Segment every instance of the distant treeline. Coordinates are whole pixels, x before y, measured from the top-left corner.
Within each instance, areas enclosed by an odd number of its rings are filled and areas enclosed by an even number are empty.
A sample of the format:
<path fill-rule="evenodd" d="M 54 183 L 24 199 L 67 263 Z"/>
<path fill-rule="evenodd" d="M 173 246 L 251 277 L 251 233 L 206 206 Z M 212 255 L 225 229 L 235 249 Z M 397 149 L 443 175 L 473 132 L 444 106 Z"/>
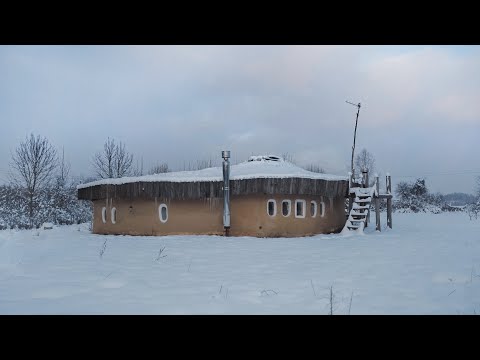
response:
<path fill-rule="evenodd" d="M 476 202 L 476 198 L 474 195 L 470 194 L 456 192 L 449 194 L 443 195 L 444 200 L 450 205 L 455 206 L 461 206 L 470 204 L 474 204 Z"/>
<path fill-rule="evenodd" d="M 425 179 L 419 178 L 414 183 L 403 182 L 399 182 L 395 190 L 397 198 L 393 203 L 394 210 L 400 212 L 430 212 L 435 213 L 461 211 L 478 212 L 479 203 L 477 197 L 469 194 L 461 193 L 455 193 L 444 195 L 440 193 L 430 193 L 426 184 Z"/>

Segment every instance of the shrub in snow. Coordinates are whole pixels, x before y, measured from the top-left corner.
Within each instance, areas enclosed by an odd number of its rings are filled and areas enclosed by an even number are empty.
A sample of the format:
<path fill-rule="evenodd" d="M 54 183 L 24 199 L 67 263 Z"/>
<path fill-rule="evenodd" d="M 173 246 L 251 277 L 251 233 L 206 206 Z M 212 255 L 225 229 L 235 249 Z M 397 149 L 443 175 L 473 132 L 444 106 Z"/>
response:
<path fill-rule="evenodd" d="M 81 201 L 77 200 L 77 192 L 76 188 L 73 184 L 65 187 L 50 187 L 41 189 L 34 199 L 34 211 L 32 224 L 34 228 L 40 228 L 44 222 L 48 222 L 59 225 L 66 225 L 83 223 L 91 221 L 92 217 L 92 204 L 88 201 Z M 26 229 L 31 227 L 29 216 L 28 198 L 25 190 L 17 186 L 5 185 L 0 187 L 0 229 L 11 228 Z"/>
<path fill-rule="evenodd" d="M 395 191 L 398 198 L 393 203 L 393 209 L 398 212 L 406 213 L 411 212 L 416 213 L 421 212 L 425 212 L 437 214 L 444 212 L 462 211 L 462 209 L 448 205 L 443 195 L 439 193 L 431 194 L 429 193 L 424 179 L 418 179 L 412 184 L 405 182 L 400 182 L 397 186 Z"/>
<path fill-rule="evenodd" d="M 466 206 L 466 210 L 468 215 L 469 215 L 470 220 L 477 219 L 479 219 L 478 218 L 480 214 L 480 198 L 479 201 L 475 204 L 470 204 Z"/>

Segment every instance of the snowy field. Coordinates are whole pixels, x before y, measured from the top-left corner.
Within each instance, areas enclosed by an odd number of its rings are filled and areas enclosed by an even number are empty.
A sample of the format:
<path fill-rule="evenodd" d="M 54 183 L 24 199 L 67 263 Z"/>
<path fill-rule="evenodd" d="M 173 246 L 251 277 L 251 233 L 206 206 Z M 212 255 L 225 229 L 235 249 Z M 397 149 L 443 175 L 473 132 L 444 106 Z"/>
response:
<path fill-rule="evenodd" d="M 179 236 L 157 237 L 105 236 L 90 234 L 87 224 L 56 227 L 52 230 L 0 230 L 0 314 L 328 314 L 330 310 L 330 288 L 333 288 L 333 314 L 480 314 L 480 219 L 470 221 L 466 213 L 424 214 L 393 214 L 394 228 L 378 233 L 370 226 L 364 235 L 320 235 L 315 237 L 262 239 L 254 238 L 227 238 L 215 236 Z"/>

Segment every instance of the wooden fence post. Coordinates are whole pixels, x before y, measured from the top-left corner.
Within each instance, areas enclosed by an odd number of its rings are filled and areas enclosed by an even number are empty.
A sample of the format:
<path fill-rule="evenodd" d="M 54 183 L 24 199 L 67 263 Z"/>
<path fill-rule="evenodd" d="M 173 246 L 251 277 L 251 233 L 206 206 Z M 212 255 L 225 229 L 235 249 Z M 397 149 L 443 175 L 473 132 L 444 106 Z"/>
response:
<path fill-rule="evenodd" d="M 392 197 L 388 197 L 387 200 L 387 226 L 390 228 L 392 228 Z M 387 173 L 386 178 L 386 184 L 387 194 L 391 195 L 391 177 L 389 173 Z"/>
<path fill-rule="evenodd" d="M 378 196 L 379 194 L 379 178 L 378 174 L 375 174 L 376 190 L 377 196 L 374 195 L 375 199 L 376 220 L 376 229 L 377 231 L 381 231 L 380 216 L 380 200 Z"/>
<path fill-rule="evenodd" d="M 369 186 L 369 178 L 368 169 L 362 169 L 363 186 L 364 188 L 368 188 Z M 368 209 L 367 212 L 367 217 L 365 223 L 365 227 L 368 227 L 368 225 L 370 222 L 370 209 Z"/>

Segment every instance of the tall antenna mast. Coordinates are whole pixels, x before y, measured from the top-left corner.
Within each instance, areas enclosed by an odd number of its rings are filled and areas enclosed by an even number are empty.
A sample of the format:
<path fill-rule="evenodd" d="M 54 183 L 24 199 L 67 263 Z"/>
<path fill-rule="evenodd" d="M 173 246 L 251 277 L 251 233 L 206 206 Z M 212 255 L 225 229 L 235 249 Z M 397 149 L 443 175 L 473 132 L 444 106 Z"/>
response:
<path fill-rule="evenodd" d="M 358 109 L 356 117 L 356 120 L 354 133 L 354 137 L 352 149 L 351 166 L 351 171 L 353 175 L 354 173 L 354 164 L 353 166 L 354 158 L 354 153 L 355 147 L 356 135 L 358 120 L 361 104 L 362 103 L 355 104 L 351 102 L 347 101 L 345 102 L 347 103 L 357 107 Z"/>

